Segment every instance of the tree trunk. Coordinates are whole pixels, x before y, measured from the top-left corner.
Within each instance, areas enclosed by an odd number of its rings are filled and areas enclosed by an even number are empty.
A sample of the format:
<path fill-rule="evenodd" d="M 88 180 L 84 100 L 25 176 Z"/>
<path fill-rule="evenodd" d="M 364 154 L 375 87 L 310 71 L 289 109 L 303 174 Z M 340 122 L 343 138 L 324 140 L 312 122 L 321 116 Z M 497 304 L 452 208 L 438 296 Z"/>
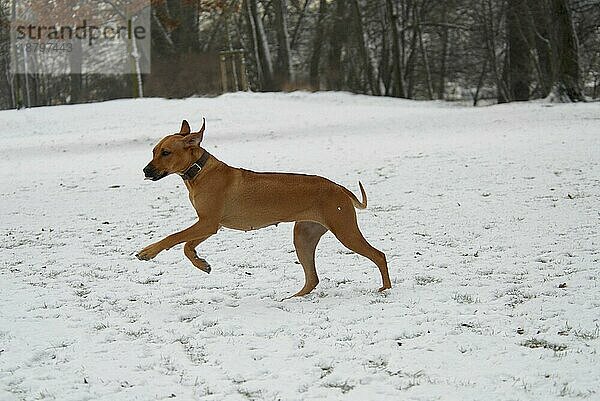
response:
<path fill-rule="evenodd" d="M 290 40 L 288 30 L 288 25 L 287 21 L 288 17 L 287 2 L 286 0 L 275 0 L 274 3 L 276 13 L 276 28 L 278 44 L 277 61 L 277 66 L 275 74 L 275 77 L 277 89 L 282 89 L 286 84 L 290 83 L 293 79 L 291 67 L 291 59 Z"/>
<path fill-rule="evenodd" d="M 552 88 L 554 75 L 552 59 L 552 44 L 550 39 L 549 30 L 550 26 L 547 0 L 529 0 L 528 3 L 529 8 L 530 24 L 533 30 L 534 43 L 537 56 L 537 61 L 536 65 L 538 70 L 540 94 L 542 98 L 547 97 Z"/>
<path fill-rule="evenodd" d="M 15 109 L 17 109 L 22 105 L 21 101 L 22 97 L 19 96 L 20 92 L 20 74 L 17 74 L 18 69 L 19 57 L 17 50 L 16 32 L 14 29 L 10 29 L 11 45 L 11 50 L 13 59 L 12 72 L 12 77 L 14 81 L 14 85 L 13 88 Z M 11 20 L 14 25 L 16 22 L 16 0 L 11 1 Z"/>
<path fill-rule="evenodd" d="M 250 0 L 244 0 L 244 4 L 245 12 L 247 20 L 247 25 L 250 32 L 250 36 L 252 39 L 252 47 L 256 70 L 257 77 L 260 87 L 259 89 L 262 89 L 262 84 L 264 81 L 263 72 L 259 50 L 259 45 L 257 37 L 257 32 L 252 13 L 250 4 Z"/>
<path fill-rule="evenodd" d="M 341 57 L 342 55 L 342 48 L 346 40 L 346 23 L 345 19 L 346 15 L 346 0 L 338 0 L 336 3 L 335 19 L 330 37 L 330 47 L 328 59 L 327 81 L 329 89 L 336 90 L 341 90 L 343 86 L 343 69 Z"/>
<path fill-rule="evenodd" d="M 448 2 L 444 1 L 442 20 L 444 25 L 442 34 L 441 39 L 442 45 L 440 65 L 439 78 L 437 92 L 437 98 L 443 101 L 445 90 L 446 64 L 448 49 L 449 27 L 448 29 L 447 22 Z"/>
<path fill-rule="evenodd" d="M 418 33 L 419 44 L 420 50 L 422 56 L 423 62 L 425 68 L 426 86 L 429 100 L 433 100 L 433 87 L 427 51 L 424 42 L 421 27 L 420 10 L 416 14 L 416 25 L 415 29 L 417 29 Z"/>
<path fill-rule="evenodd" d="M 167 0 L 167 6 L 173 19 L 177 21 L 177 25 L 171 33 L 171 38 L 176 47 L 177 52 L 184 53 L 196 52 L 200 50 L 198 33 L 199 33 L 197 2 L 178 0 Z"/>
<path fill-rule="evenodd" d="M 175 46 L 172 40 L 170 32 L 168 32 L 163 23 L 161 17 L 165 13 L 160 4 L 153 5 L 152 8 L 152 20 L 153 32 L 160 32 L 161 35 L 153 35 L 152 39 L 154 42 L 152 47 L 153 51 L 159 50 L 160 54 L 165 53 L 173 54 L 175 51 Z"/>
<path fill-rule="evenodd" d="M 82 79 L 82 62 L 83 53 L 81 40 L 73 40 L 72 50 L 69 54 L 70 74 L 70 103 L 79 103 L 81 95 Z"/>
<path fill-rule="evenodd" d="M 492 2 L 491 0 L 487 0 L 487 4 L 482 5 L 484 39 L 488 53 L 492 71 L 495 79 L 497 92 L 498 102 L 502 103 L 507 101 L 507 91 L 504 84 L 504 81 L 498 65 L 498 58 L 496 54 L 495 28 L 494 21 L 494 15 Z"/>
<path fill-rule="evenodd" d="M 290 41 L 290 46 L 291 50 L 296 48 L 296 43 L 300 29 L 304 20 L 304 18 L 306 14 L 306 10 L 311 0 L 305 0 L 304 6 L 302 8 L 300 12 L 300 16 L 299 16 Z"/>
<path fill-rule="evenodd" d="M 390 96 L 391 90 L 391 79 L 392 75 L 390 65 L 390 55 L 388 35 L 388 28 L 389 22 L 386 16 L 386 8 L 382 7 L 379 7 L 379 20 L 383 39 L 378 66 L 378 75 L 377 80 L 383 84 L 384 91 L 383 96 Z"/>
<path fill-rule="evenodd" d="M 405 97 L 402 73 L 402 62 L 400 50 L 398 27 L 397 24 L 398 16 L 394 6 L 393 0 L 386 0 L 387 13 L 390 20 L 392 39 L 392 64 L 393 86 L 391 94 L 396 97 Z"/>
<path fill-rule="evenodd" d="M 485 58 L 482 69 L 481 74 L 480 74 L 477 86 L 476 91 L 473 97 L 473 107 L 477 106 L 477 103 L 479 99 L 479 95 L 484 79 L 486 72 L 488 60 L 488 58 Z"/>
<path fill-rule="evenodd" d="M 135 72 L 136 94 L 138 98 L 144 98 L 143 87 L 143 83 L 140 62 L 141 55 L 140 50 L 137 45 L 137 41 L 135 37 L 136 36 L 132 36 L 132 51 L 133 49 L 132 55 L 134 66 Z"/>
<path fill-rule="evenodd" d="M 275 86 L 273 80 L 273 67 L 271 55 L 269 48 L 268 43 L 261 16 L 258 11 L 257 0 L 247 0 L 250 6 L 251 15 L 253 19 L 255 28 L 258 45 L 258 51 L 263 78 L 262 85 L 263 90 L 270 91 L 275 90 Z"/>
<path fill-rule="evenodd" d="M 507 82 L 505 83 L 508 90 L 508 101 L 525 101 L 529 99 L 529 90 L 531 67 L 529 56 L 529 46 L 527 40 L 527 32 L 528 28 L 526 19 L 527 11 L 525 4 L 522 0 L 509 0 L 506 14 L 507 20 L 507 37 L 508 41 L 507 66 L 508 70 L 506 73 Z"/>
<path fill-rule="evenodd" d="M 578 43 L 572 20 L 571 11 L 567 0 L 551 0 L 552 21 L 554 22 L 554 48 L 555 62 L 557 66 L 556 71 L 556 76 L 554 82 L 561 98 L 566 95 L 570 101 L 581 101 L 583 98 L 579 80 L 579 66 Z"/>
<path fill-rule="evenodd" d="M 327 0 L 320 0 L 319 7 L 319 11 L 313 44 L 313 50 L 311 55 L 309 76 L 310 84 L 313 90 L 320 90 L 320 64 L 322 44 L 324 33 L 324 20 L 327 10 Z"/>
<path fill-rule="evenodd" d="M 404 71 L 404 81 L 407 83 L 406 88 L 406 96 L 409 100 L 413 98 L 414 83 L 414 75 L 415 59 L 417 51 L 418 37 L 417 19 L 416 16 L 418 12 L 416 3 L 412 3 L 414 4 L 410 7 L 411 11 L 411 23 L 413 26 L 410 43 L 409 51 Z"/>
<path fill-rule="evenodd" d="M 368 84 L 371 94 L 378 95 L 380 94 L 379 89 L 374 80 L 373 73 L 373 68 L 367 47 L 365 41 L 362 18 L 360 7 L 358 0 L 352 0 L 352 6 L 353 6 L 356 35 L 360 55 Z"/>

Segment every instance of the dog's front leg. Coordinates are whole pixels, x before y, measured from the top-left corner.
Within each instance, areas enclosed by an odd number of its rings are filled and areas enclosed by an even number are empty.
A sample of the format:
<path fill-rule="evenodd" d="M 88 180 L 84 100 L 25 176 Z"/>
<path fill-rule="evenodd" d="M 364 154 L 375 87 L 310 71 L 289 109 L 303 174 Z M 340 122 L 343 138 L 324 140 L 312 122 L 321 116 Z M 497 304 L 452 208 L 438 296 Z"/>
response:
<path fill-rule="evenodd" d="M 186 242 L 184 246 L 184 253 L 185 255 L 195 267 L 207 273 L 210 273 L 211 267 L 208 262 L 204 259 L 199 257 L 196 252 L 195 248 L 208 237 L 195 240 Z"/>
<path fill-rule="evenodd" d="M 206 239 L 217 232 L 218 228 L 218 224 L 209 224 L 205 221 L 200 221 L 185 230 L 168 236 L 162 240 L 148 246 L 143 249 L 136 255 L 139 260 L 150 260 L 157 256 L 161 251 L 169 249 L 178 244 L 185 242 L 198 241 L 198 243 Z"/>

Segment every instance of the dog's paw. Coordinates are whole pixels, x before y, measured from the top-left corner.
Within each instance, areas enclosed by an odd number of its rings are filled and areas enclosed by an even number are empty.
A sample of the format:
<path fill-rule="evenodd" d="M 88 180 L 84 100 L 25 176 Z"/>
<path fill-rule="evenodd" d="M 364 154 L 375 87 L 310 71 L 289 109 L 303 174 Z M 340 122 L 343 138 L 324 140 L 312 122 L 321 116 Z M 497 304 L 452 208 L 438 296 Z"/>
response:
<path fill-rule="evenodd" d="M 154 245 L 149 245 L 151 246 L 146 247 L 136 254 L 136 257 L 140 260 L 150 260 L 156 257 L 160 251 L 160 249 Z"/>
<path fill-rule="evenodd" d="M 195 267 L 207 273 L 211 273 L 211 267 L 210 265 L 205 259 L 196 257 L 193 262 L 193 263 Z"/>

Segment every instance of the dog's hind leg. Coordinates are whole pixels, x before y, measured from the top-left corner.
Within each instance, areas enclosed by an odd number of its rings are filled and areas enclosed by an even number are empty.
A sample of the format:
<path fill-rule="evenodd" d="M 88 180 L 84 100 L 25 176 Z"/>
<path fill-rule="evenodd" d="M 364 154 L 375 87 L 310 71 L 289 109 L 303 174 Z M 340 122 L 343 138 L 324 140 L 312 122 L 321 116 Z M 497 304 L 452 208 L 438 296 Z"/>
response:
<path fill-rule="evenodd" d="M 358 226 L 354 209 L 351 209 L 341 215 L 331 224 L 329 228 L 339 241 L 350 250 L 368 258 L 376 264 L 379 269 L 381 276 L 383 285 L 378 289 L 381 291 L 391 288 L 391 283 L 388 270 L 386 258 L 384 253 L 371 246 L 366 240 L 360 231 Z"/>
<path fill-rule="evenodd" d="M 199 239 L 186 242 L 184 246 L 184 254 L 191 262 L 195 267 L 207 273 L 210 273 L 211 269 L 210 265 L 208 263 L 205 259 L 198 257 L 195 249 L 204 239 Z"/>
<path fill-rule="evenodd" d="M 303 288 L 292 296 L 302 296 L 311 292 L 317 285 L 319 281 L 316 270 L 315 263 L 315 249 L 321 237 L 328 230 L 324 226 L 318 223 L 310 221 L 300 221 L 295 223 L 294 230 L 294 245 L 298 259 L 304 269 L 305 277 L 305 283 Z"/>

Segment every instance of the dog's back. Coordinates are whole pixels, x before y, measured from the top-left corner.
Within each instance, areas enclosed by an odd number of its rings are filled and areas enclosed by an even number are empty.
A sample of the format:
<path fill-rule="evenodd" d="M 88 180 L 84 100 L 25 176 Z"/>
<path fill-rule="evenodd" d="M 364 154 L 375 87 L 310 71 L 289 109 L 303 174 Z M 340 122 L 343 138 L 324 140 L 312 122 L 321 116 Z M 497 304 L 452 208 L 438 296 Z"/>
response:
<path fill-rule="evenodd" d="M 263 227 L 282 222 L 290 222 L 302 220 L 315 221 L 327 226 L 328 222 L 327 215 L 333 213 L 339 213 L 341 208 L 353 210 L 352 200 L 345 192 L 345 188 L 323 177 L 312 175 L 290 173 L 258 172 L 242 169 L 235 169 L 232 183 L 227 190 L 226 203 L 223 210 L 223 226 L 230 228 L 249 230 Z"/>

